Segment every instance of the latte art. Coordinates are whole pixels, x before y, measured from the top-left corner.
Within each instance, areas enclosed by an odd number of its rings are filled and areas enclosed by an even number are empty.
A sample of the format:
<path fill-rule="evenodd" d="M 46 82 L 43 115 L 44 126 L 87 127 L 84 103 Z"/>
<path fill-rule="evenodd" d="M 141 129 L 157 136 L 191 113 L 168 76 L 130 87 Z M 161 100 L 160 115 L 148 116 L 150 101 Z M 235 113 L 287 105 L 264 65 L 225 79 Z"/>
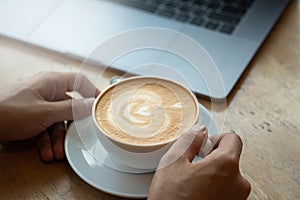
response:
<path fill-rule="evenodd" d="M 146 84 L 139 86 L 134 90 L 122 93 L 123 94 L 113 95 L 112 104 L 112 119 L 116 122 L 115 126 L 117 126 L 124 132 L 129 135 L 140 138 L 148 138 L 167 131 L 166 129 L 172 128 L 169 122 L 178 123 L 179 127 L 181 123 L 181 107 L 172 107 L 180 102 L 179 101 L 174 93 L 164 86 L 156 83 L 151 84 Z"/>
<path fill-rule="evenodd" d="M 145 90 L 145 91 L 141 93 L 135 92 L 138 94 L 132 94 L 132 95 L 129 100 L 128 105 L 124 105 L 125 109 L 124 110 L 121 114 L 136 125 L 140 127 L 143 127 L 148 125 L 151 124 L 151 112 L 153 108 L 153 107 L 162 105 L 162 99 L 154 93 L 150 91 Z"/>
<path fill-rule="evenodd" d="M 96 108 L 96 118 L 99 125 L 103 130 L 113 138 L 119 141 L 132 144 L 155 144 L 171 140 L 184 130 L 190 127 L 195 115 L 196 106 L 193 99 L 187 90 L 178 85 L 165 80 L 149 78 L 150 79 L 136 79 L 132 81 L 127 80 L 122 83 L 115 86 L 106 91 L 104 95 L 100 98 Z"/>

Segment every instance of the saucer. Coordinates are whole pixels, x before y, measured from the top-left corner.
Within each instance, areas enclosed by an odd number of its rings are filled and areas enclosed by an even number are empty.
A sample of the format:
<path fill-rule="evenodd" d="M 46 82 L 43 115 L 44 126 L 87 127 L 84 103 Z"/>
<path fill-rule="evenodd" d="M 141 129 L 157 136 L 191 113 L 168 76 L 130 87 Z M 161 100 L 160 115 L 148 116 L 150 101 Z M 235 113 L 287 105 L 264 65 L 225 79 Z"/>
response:
<path fill-rule="evenodd" d="M 104 192 L 122 197 L 133 198 L 146 198 L 148 194 L 148 190 L 154 173 L 153 171 L 131 168 L 118 163 L 119 162 L 113 160 L 105 150 L 98 139 L 95 132 L 91 116 L 81 120 L 78 120 L 70 125 L 65 138 L 65 154 L 70 165 L 77 175 L 90 185 Z M 199 118 L 199 123 L 204 124 L 208 129 L 209 135 L 213 135 L 219 132 L 217 125 L 210 112 L 203 106 L 199 104 L 200 115 Z"/>

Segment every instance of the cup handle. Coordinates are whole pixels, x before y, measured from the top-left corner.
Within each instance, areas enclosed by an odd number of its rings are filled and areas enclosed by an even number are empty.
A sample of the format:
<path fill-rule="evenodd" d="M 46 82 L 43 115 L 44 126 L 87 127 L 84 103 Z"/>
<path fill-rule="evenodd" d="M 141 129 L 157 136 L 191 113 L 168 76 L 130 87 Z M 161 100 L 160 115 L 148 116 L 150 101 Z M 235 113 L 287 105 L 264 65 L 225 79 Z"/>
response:
<path fill-rule="evenodd" d="M 124 79 L 125 78 L 123 78 L 119 76 L 113 76 L 110 80 L 110 85 L 114 84 L 115 83 L 119 82 Z"/>

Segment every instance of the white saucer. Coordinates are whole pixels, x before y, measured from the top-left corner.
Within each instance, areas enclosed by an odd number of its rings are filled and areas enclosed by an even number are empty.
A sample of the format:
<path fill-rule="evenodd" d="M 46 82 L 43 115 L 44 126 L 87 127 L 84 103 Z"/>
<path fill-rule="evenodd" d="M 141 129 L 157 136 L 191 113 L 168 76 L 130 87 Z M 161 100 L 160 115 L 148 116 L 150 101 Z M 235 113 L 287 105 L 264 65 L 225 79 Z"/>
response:
<path fill-rule="evenodd" d="M 68 162 L 79 177 L 92 186 L 102 191 L 118 196 L 132 198 L 146 198 L 148 194 L 148 191 L 154 172 L 135 169 L 124 166 L 119 164 L 110 158 L 108 154 L 102 146 L 96 135 L 91 117 L 86 118 L 81 120 L 77 120 L 76 123 L 71 124 L 67 132 L 65 142 L 65 151 Z M 206 108 L 199 104 L 200 111 L 199 122 L 208 127 L 209 135 L 213 135 L 219 132 L 218 128 L 210 112 Z"/>

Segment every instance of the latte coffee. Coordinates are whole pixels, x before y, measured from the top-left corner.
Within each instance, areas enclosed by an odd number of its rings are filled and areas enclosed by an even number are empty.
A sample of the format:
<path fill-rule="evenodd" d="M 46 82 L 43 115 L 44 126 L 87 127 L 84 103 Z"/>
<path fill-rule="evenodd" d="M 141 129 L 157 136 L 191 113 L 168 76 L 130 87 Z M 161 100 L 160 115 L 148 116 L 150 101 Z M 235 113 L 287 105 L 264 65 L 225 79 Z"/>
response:
<path fill-rule="evenodd" d="M 198 108 L 197 101 L 194 96 L 189 90 L 177 83 L 164 79 L 152 77 L 142 77 L 129 78 L 111 86 L 102 92 L 97 100 L 94 112 L 96 121 L 101 129 L 112 139 L 122 143 L 133 145 L 153 145 L 166 143 L 175 139 L 183 132 L 191 128 L 198 116 Z"/>

